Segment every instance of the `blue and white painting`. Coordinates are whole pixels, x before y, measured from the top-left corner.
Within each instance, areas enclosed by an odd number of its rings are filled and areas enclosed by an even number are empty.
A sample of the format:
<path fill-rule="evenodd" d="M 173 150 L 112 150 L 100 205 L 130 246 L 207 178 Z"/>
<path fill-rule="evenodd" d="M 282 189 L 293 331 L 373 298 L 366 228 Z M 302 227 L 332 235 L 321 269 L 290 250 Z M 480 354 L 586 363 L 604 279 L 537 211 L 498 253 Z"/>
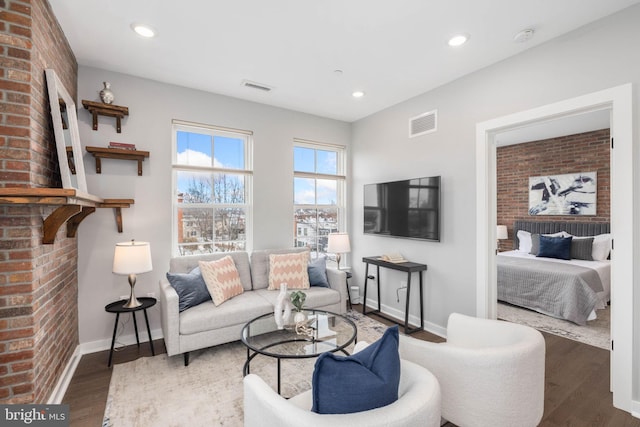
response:
<path fill-rule="evenodd" d="M 597 189 L 596 172 L 532 177 L 529 178 L 529 215 L 596 215 L 596 203 Z"/>

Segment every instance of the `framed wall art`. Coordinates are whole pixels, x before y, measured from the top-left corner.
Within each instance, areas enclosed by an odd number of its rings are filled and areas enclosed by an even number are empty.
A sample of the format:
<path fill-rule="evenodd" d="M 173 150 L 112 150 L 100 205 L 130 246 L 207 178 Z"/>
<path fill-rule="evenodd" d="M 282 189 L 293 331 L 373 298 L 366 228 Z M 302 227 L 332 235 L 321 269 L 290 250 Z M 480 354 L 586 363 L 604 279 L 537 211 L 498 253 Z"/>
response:
<path fill-rule="evenodd" d="M 597 172 L 591 172 L 529 177 L 529 214 L 534 216 L 541 215 L 596 215 L 597 193 Z"/>

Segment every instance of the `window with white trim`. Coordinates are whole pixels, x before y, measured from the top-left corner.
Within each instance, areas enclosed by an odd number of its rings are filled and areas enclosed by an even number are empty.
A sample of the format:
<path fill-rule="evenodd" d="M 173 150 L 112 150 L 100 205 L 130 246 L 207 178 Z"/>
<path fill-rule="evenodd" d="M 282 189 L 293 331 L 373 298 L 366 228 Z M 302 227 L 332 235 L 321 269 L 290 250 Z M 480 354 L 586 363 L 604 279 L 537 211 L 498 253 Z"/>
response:
<path fill-rule="evenodd" d="M 249 249 L 248 241 L 251 235 L 252 177 L 252 132 L 173 120 L 172 124 L 173 144 L 172 169 L 172 199 L 173 203 L 172 250 L 174 256 L 180 256 L 216 252 L 223 252 Z"/>
<path fill-rule="evenodd" d="M 346 231 L 346 147 L 317 142 L 294 139 L 294 218 L 296 234 L 294 241 L 295 247 L 308 247 L 313 252 L 326 254 L 329 232 Z"/>

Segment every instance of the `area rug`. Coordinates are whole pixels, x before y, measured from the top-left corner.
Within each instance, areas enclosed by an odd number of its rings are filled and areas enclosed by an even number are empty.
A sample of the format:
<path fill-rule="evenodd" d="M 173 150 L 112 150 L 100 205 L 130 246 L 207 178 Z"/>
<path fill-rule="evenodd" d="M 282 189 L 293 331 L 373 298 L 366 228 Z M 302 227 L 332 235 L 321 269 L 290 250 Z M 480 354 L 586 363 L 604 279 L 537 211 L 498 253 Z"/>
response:
<path fill-rule="evenodd" d="M 246 349 L 240 341 L 192 352 L 189 366 L 185 368 L 182 356 L 169 357 L 165 354 L 153 357 L 141 358 L 135 361 L 114 366 L 109 391 L 103 427 L 144 426 L 243 426 L 243 398 L 242 371 L 246 356 Z M 287 398 L 311 388 L 311 378 L 316 358 L 308 359 L 288 359 L 282 361 L 281 379 L 281 394 Z M 348 311 L 347 316 L 356 323 L 359 341 L 373 342 L 383 334 L 386 326 L 355 311 Z M 277 384 L 277 365 L 275 359 L 258 355 L 251 363 L 251 372 L 259 375 L 276 390 Z M 352 350 L 353 344 L 347 349 Z"/>
<path fill-rule="evenodd" d="M 558 319 L 533 311 L 498 302 L 498 318 L 512 322 L 531 326 L 539 330 L 563 337 L 569 339 L 608 350 L 610 349 L 610 306 L 602 310 L 597 310 L 597 319 L 590 321 L 584 326 L 580 326 L 568 321 Z"/>

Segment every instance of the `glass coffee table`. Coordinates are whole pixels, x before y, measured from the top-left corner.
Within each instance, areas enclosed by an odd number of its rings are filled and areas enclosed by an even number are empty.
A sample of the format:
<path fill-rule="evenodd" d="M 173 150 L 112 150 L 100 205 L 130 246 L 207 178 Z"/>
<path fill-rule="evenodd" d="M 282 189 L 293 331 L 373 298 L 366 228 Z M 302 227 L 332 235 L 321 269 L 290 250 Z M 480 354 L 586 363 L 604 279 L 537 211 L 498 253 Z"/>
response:
<path fill-rule="evenodd" d="M 304 330 L 297 328 L 292 319 L 294 314 L 292 313 L 290 323 L 285 325 L 283 329 L 278 329 L 272 313 L 260 316 L 247 323 L 242 329 L 241 338 L 242 342 L 247 348 L 247 359 L 244 365 L 243 374 L 247 375 L 250 371 L 250 362 L 259 354 L 277 359 L 277 390 L 280 395 L 281 359 L 314 358 L 325 352 L 335 352 L 340 351 L 346 355 L 350 354 L 344 349 L 357 339 L 357 329 L 355 323 L 344 316 L 335 313 L 319 310 L 303 310 L 307 318 Z"/>

